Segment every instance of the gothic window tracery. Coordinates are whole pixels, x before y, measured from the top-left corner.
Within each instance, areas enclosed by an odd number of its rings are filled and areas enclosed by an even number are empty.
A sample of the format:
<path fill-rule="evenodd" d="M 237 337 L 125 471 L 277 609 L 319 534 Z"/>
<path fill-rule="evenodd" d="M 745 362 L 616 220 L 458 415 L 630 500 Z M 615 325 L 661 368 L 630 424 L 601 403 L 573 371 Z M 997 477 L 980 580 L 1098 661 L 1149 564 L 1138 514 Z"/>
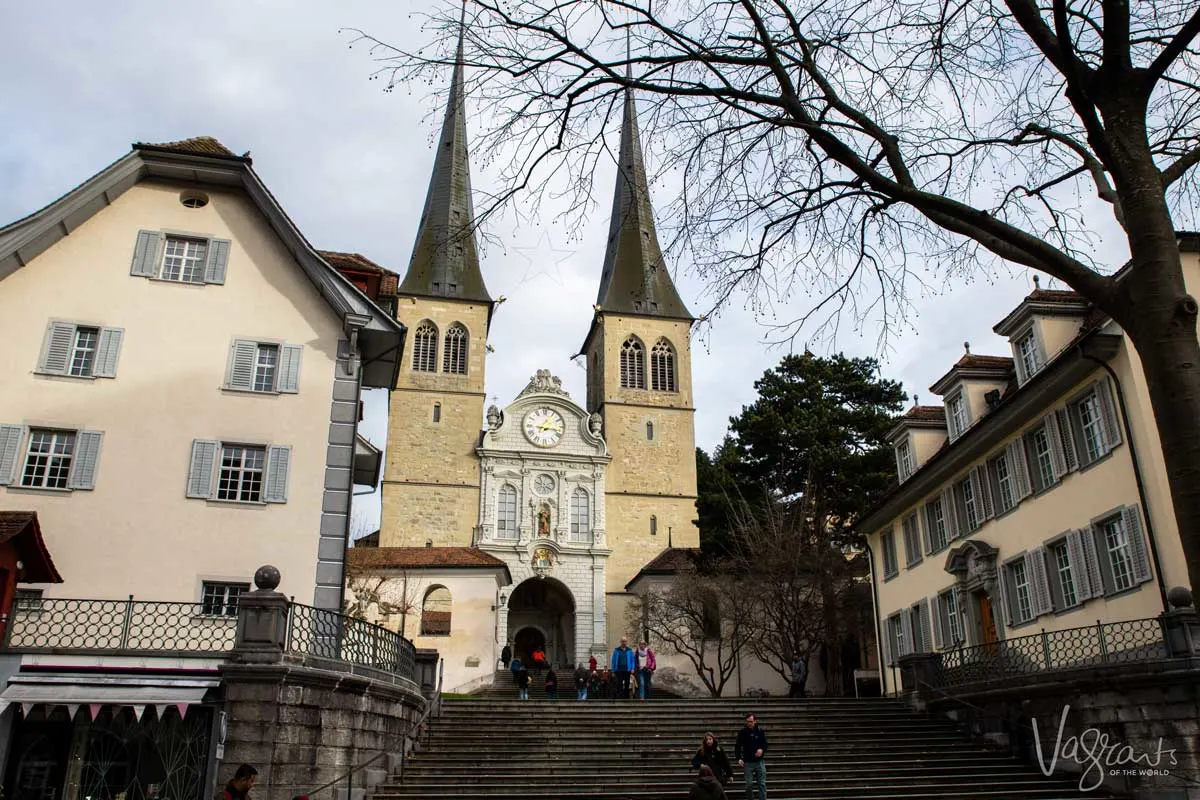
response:
<path fill-rule="evenodd" d="M 665 338 L 660 338 L 651 351 L 650 367 L 651 383 L 651 389 L 655 391 L 673 392 L 677 391 L 675 350 Z"/>
<path fill-rule="evenodd" d="M 438 331 L 432 322 L 425 320 L 418 325 L 413 337 L 413 348 L 412 367 L 413 371 L 426 372 L 437 372 Z"/>
<path fill-rule="evenodd" d="M 451 374 L 467 374 L 467 366 L 468 335 L 464 326 L 459 323 L 454 323 L 447 331 L 445 336 L 443 362 L 443 372 Z"/>
<path fill-rule="evenodd" d="M 620 355 L 620 384 L 622 388 L 646 389 L 646 375 L 645 350 L 641 341 L 635 336 L 630 335 L 622 345 Z"/>

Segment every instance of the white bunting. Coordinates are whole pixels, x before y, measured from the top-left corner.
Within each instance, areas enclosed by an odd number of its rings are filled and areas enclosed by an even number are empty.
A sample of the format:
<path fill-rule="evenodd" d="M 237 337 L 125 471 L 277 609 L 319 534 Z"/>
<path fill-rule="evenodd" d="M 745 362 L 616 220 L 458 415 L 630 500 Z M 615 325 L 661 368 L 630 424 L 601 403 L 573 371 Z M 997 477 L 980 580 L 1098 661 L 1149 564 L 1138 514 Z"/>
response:
<path fill-rule="evenodd" d="M 67 704 L 67 708 L 69 713 L 70 718 L 73 720 L 81 704 L 75 703 L 77 704 Z"/>
<path fill-rule="evenodd" d="M 135 715 L 135 719 L 140 723 L 142 716 L 146 709 L 146 705 L 134 705 L 133 710 Z"/>
<path fill-rule="evenodd" d="M 159 719 L 162 720 L 170 706 L 170 704 L 156 704 L 155 707 Z"/>
<path fill-rule="evenodd" d="M 21 704 L 22 712 L 27 719 L 36 704 L 32 703 L 26 702 Z"/>

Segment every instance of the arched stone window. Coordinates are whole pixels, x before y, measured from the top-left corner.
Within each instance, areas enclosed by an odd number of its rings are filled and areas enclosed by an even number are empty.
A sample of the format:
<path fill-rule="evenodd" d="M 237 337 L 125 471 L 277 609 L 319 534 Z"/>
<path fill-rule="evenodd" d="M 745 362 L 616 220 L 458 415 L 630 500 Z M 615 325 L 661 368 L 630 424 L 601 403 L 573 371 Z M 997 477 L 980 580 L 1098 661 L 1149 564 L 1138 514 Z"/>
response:
<path fill-rule="evenodd" d="M 654 438 L 654 423 L 651 421 L 646 421 L 646 434 L 647 440 L 652 441 Z"/>
<path fill-rule="evenodd" d="M 497 515 L 496 532 L 497 538 L 518 539 L 517 522 L 517 492 L 513 486 L 505 484 L 499 490 L 497 502 Z"/>
<path fill-rule="evenodd" d="M 662 338 L 652 347 L 650 361 L 651 389 L 655 391 L 673 392 L 677 391 L 677 386 L 675 366 L 676 361 L 674 349 L 666 339 Z"/>
<path fill-rule="evenodd" d="M 588 493 L 583 488 L 577 488 L 572 494 L 570 508 L 570 537 L 572 541 L 583 542 L 590 541 L 590 499 Z"/>
<path fill-rule="evenodd" d="M 441 585 L 430 587 L 425 594 L 422 605 L 421 626 L 421 635 L 449 635 L 451 631 L 451 614 L 452 600 L 450 591 L 445 587 Z"/>
<path fill-rule="evenodd" d="M 641 341 L 634 336 L 629 336 L 622 345 L 620 355 L 620 384 L 621 388 L 646 389 L 645 349 Z"/>
<path fill-rule="evenodd" d="M 460 323 L 454 323 L 446 332 L 444 343 L 443 372 L 453 374 L 467 374 L 467 360 L 468 336 L 466 328 Z"/>
<path fill-rule="evenodd" d="M 419 324 L 413 336 L 413 348 L 412 367 L 413 371 L 428 372 L 437 372 L 438 331 L 432 322 L 425 320 Z"/>

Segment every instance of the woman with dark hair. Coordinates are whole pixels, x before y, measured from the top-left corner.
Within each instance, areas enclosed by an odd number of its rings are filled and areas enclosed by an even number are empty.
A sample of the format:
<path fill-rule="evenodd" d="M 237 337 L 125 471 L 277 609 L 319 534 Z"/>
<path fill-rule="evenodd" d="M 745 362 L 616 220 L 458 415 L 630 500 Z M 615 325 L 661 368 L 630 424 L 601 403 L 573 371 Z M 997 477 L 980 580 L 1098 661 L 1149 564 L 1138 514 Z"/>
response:
<path fill-rule="evenodd" d="M 728 783 L 732 775 L 732 771 L 730 763 L 718 740 L 713 733 L 709 732 L 704 735 L 699 749 L 692 758 L 692 768 L 708 767 L 721 783 Z"/>
<path fill-rule="evenodd" d="M 722 785 L 716 778 L 712 769 L 708 765 L 699 767 L 699 772 L 689 791 L 688 800 L 726 800 L 726 794 Z"/>

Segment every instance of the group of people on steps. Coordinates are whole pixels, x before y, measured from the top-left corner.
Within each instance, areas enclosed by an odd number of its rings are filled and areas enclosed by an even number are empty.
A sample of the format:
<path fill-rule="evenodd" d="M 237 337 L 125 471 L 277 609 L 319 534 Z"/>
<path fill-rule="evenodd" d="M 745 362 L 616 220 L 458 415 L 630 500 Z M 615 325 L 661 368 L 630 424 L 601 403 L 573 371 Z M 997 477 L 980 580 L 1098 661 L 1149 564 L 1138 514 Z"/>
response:
<path fill-rule="evenodd" d="M 765 755 L 768 747 L 765 731 L 759 726 L 755 714 L 748 714 L 745 720 L 745 724 L 738 732 L 735 739 L 733 758 L 737 765 L 743 772 L 747 800 L 767 800 Z M 705 734 L 698 750 L 692 758 L 692 767 L 699 772 L 690 789 L 689 800 L 726 800 L 725 786 L 733 779 L 733 768 L 729 759 L 716 736 L 711 732 Z"/>
<path fill-rule="evenodd" d="M 572 675 L 577 701 L 592 698 L 651 700 L 653 674 L 657 667 L 655 651 L 643 640 L 636 649 L 629 646 L 627 637 L 622 637 L 619 646 L 613 650 L 609 664 L 601 668 L 595 656 L 590 657 L 588 664 L 579 663 Z M 530 655 L 530 665 L 523 664 L 519 656 L 514 656 L 511 644 L 506 643 L 501 652 L 501 661 L 509 666 L 520 699 L 528 701 L 530 684 L 545 668 L 544 688 L 548 699 L 557 700 L 560 678 L 552 665 L 548 665 L 544 650 L 538 646 Z"/>

